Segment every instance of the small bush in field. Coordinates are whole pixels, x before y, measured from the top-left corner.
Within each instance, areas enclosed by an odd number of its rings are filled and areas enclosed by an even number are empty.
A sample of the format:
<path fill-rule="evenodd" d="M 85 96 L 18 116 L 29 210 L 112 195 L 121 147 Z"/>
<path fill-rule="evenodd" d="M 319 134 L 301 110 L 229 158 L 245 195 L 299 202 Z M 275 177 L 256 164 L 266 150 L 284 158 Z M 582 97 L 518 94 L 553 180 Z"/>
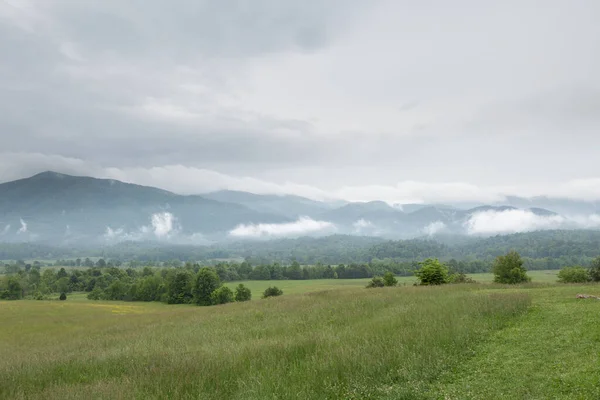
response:
<path fill-rule="evenodd" d="M 527 282 L 531 280 L 527 275 L 526 270 L 523 266 L 523 262 L 519 253 L 515 251 L 511 251 L 503 256 L 498 256 L 491 271 L 495 274 L 494 281 L 495 283 L 508 284 L 515 284 Z"/>
<path fill-rule="evenodd" d="M 393 273 L 388 271 L 384 274 L 383 279 L 384 285 L 389 287 L 392 286 L 396 286 L 398 282 Z"/>
<path fill-rule="evenodd" d="M 236 289 L 235 294 L 235 301 L 240 302 L 242 302 L 251 300 L 251 290 L 242 284 L 239 284 Z"/>
<path fill-rule="evenodd" d="M 366 287 L 368 288 L 372 288 L 383 287 L 385 286 L 384 280 L 380 277 L 373 277 L 371 281 L 368 283 Z"/>
<path fill-rule="evenodd" d="M 437 259 L 427 259 L 424 261 L 418 264 L 422 267 L 416 271 L 415 270 L 415 274 L 419 280 L 421 285 L 439 285 L 443 284 L 448 283 L 448 268 L 442 263 Z"/>
<path fill-rule="evenodd" d="M 562 283 L 579 283 L 590 282 L 591 278 L 588 270 L 583 267 L 579 266 L 575 266 L 571 267 L 566 267 L 560 270 L 558 274 L 558 281 Z"/>
<path fill-rule="evenodd" d="M 283 294 L 283 291 L 275 286 L 271 287 L 268 287 L 263 293 L 263 298 L 279 296 Z"/>
<path fill-rule="evenodd" d="M 87 296 L 88 299 L 91 300 L 101 300 L 103 297 L 103 292 L 98 288 L 94 288 Z"/>
<path fill-rule="evenodd" d="M 449 276 L 449 283 L 457 284 L 462 283 L 476 283 L 476 281 L 465 274 L 463 273 L 454 273 Z"/>
<path fill-rule="evenodd" d="M 60 295 L 59 300 L 63 301 L 67 299 L 67 297 L 65 293 L 63 291 Z"/>
<path fill-rule="evenodd" d="M 216 305 L 229 303 L 234 301 L 234 297 L 233 293 L 229 287 L 225 286 L 221 286 L 212 292 L 211 296 L 211 300 L 212 304 Z"/>

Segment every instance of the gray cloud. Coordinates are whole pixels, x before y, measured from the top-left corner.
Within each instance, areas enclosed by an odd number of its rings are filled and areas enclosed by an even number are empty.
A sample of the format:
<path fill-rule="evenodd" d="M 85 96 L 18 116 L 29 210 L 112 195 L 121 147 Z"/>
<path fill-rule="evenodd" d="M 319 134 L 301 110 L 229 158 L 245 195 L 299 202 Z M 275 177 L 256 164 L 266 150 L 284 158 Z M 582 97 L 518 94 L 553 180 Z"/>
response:
<path fill-rule="evenodd" d="M 270 0 L 180 1 L 170 7 L 159 1 L 19 1 L 0 3 L 0 52 L 7 55 L 0 66 L 0 133 L 2 140 L 0 179 L 12 179 L 54 167 L 68 173 L 103 175 L 188 193 L 224 187 L 275 193 L 292 192 L 316 197 L 339 196 L 355 200 L 386 199 L 449 200 L 469 198 L 490 201 L 507 194 L 566 194 L 580 198 L 600 198 L 595 172 L 600 166 L 595 150 L 600 146 L 600 55 L 597 51 L 600 30 L 594 18 L 600 6 L 593 0 L 548 1 L 542 14 L 536 1 L 511 1 L 489 4 L 474 1 L 411 3 L 388 0 L 366 2 L 340 0 L 292 2 Z"/>

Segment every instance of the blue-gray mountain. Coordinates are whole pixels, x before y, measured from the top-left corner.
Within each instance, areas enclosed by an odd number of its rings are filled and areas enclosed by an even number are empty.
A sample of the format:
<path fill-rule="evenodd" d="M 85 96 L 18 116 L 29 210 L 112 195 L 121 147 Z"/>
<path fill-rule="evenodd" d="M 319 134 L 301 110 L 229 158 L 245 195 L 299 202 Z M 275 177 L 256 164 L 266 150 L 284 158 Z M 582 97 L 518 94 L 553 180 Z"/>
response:
<path fill-rule="evenodd" d="M 316 201 L 297 196 L 260 195 L 235 191 L 222 191 L 200 195 L 181 195 L 160 189 L 112 180 L 73 176 L 52 172 L 44 172 L 28 178 L 0 184 L 0 241 L 37 241 L 51 243 L 68 243 L 134 240 L 168 240 L 193 244 L 201 244 L 232 239 L 231 231 L 240 225 L 265 224 L 291 224 L 301 217 L 328 222 L 334 231 L 339 233 L 397 238 L 406 238 L 443 233 L 465 233 L 470 219 L 476 214 L 522 209 L 533 215 L 546 218 L 557 216 L 556 209 L 566 213 L 592 213 L 599 209 L 598 204 L 559 199 L 539 198 L 533 199 L 507 198 L 507 205 L 481 205 L 467 210 L 455 205 L 417 205 L 391 206 L 381 201 L 362 203 Z M 289 234 L 284 230 L 283 234 L 302 236 L 302 230 L 293 230 Z"/>

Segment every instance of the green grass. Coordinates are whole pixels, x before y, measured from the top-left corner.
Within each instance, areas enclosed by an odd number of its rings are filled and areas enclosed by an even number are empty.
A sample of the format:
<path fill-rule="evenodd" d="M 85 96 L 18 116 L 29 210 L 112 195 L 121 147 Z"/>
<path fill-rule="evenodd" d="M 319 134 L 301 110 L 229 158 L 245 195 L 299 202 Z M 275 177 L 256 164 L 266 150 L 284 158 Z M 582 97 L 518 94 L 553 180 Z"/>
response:
<path fill-rule="evenodd" d="M 529 289 L 533 302 L 530 311 L 515 324 L 503 331 L 495 333 L 490 340 L 480 345 L 474 356 L 466 362 L 451 376 L 437 383 L 439 398 L 452 399 L 600 399 L 600 301 L 590 299 L 584 300 L 575 298 L 578 293 L 590 293 L 600 296 L 600 285 L 573 286 L 568 285 Z M 497 292 L 502 290 L 488 290 Z"/>
<path fill-rule="evenodd" d="M 254 299 L 259 298 L 266 288 L 270 286 L 276 286 L 283 290 L 284 294 L 294 294 L 333 289 L 341 287 L 352 288 L 364 288 L 371 279 L 322 279 L 320 280 L 282 280 L 260 281 L 229 282 L 225 284 L 233 290 L 240 283 L 242 283 L 251 289 Z M 542 271 L 529 271 L 528 274 L 534 283 L 551 283 L 556 282 L 558 270 L 544 270 Z M 469 274 L 470 277 L 481 283 L 489 283 L 493 282 L 493 273 L 479 273 L 477 274 Z M 417 281 L 413 275 L 409 277 L 397 277 L 399 285 L 411 285 Z"/>
<path fill-rule="evenodd" d="M 459 365 L 460 360 L 468 358 L 475 344 L 508 324 L 529 305 L 528 295 L 518 293 L 485 293 L 463 287 L 424 288 L 410 287 L 371 290 L 359 288 L 339 289 L 215 307 L 173 306 L 157 304 L 69 301 L 20 301 L 0 303 L 0 398 L 56 399 L 73 398 L 162 398 L 259 399 L 334 398 L 345 399 L 415 397 L 428 390 L 438 375 Z"/>
<path fill-rule="evenodd" d="M 576 293 L 600 295 L 600 285 L 554 285 L 546 272 L 540 272 L 534 283 L 513 287 L 485 284 L 363 289 L 366 280 L 281 281 L 285 296 L 261 300 L 258 290 L 275 282 L 246 282 L 255 292 L 253 302 L 211 307 L 151 303 L 91 302 L 82 294 L 70 295 L 67 301 L 31 301 L 0 302 L 0 399 L 163 399 L 600 399 L 600 300 L 577 300 Z"/>

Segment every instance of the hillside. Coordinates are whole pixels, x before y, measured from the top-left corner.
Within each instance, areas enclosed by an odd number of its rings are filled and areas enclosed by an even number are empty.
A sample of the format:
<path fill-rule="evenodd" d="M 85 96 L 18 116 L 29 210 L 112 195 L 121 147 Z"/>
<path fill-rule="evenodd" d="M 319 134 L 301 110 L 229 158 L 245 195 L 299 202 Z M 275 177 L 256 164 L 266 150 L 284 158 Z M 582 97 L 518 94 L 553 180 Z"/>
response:
<path fill-rule="evenodd" d="M 558 214 L 553 208 L 542 208 L 539 204 L 552 206 L 552 199 L 525 200 L 516 198 L 506 199 L 510 203 L 520 203 L 523 207 L 512 205 L 482 205 L 464 210 L 456 205 L 409 204 L 392 206 L 382 201 L 358 202 L 325 202 L 292 195 L 265 195 L 227 190 L 198 195 L 181 195 L 160 189 L 107 179 L 67 175 L 49 171 L 24 179 L 0 184 L 0 242 L 41 242 L 51 244 L 72 245 L 117 243 L 123 241 L 168 241 L 173 244 L 198 245 L 244 239 L 275 239 L 285 237 L 322 236 L 334 233 L 362 236 L 374 236 L 390 239 L 406 239 L 444 234 L 483 236 L 541 229 L 562 229 L 595 228 L 600 224 L 597 215 L 573 214 L 574 218 Z M 564 205 L 564 201 L 557 200 L 557 206 Z M 582 210 L 589 211 L 589 207 L 582 206 Z"/>
<path fill-rule="evenodd" d="M 182 196 L 160 189 L 136 185 L 113 180 L 71 176 L 52 172 L 45 172 L 26 179 L 0 184 L 0 227 L 3 227 L 4 239 L 43 240 L 55 242 L 100 239 L 104 237 L 117 240 L 161 238 L 177 232 L 190 237 L 195 234 L 223 234 L 241 223 L 275 222 L 286 222 L 287 218 L 257 211 L 238 204 L 220 202 L 199 196 Z"/>

